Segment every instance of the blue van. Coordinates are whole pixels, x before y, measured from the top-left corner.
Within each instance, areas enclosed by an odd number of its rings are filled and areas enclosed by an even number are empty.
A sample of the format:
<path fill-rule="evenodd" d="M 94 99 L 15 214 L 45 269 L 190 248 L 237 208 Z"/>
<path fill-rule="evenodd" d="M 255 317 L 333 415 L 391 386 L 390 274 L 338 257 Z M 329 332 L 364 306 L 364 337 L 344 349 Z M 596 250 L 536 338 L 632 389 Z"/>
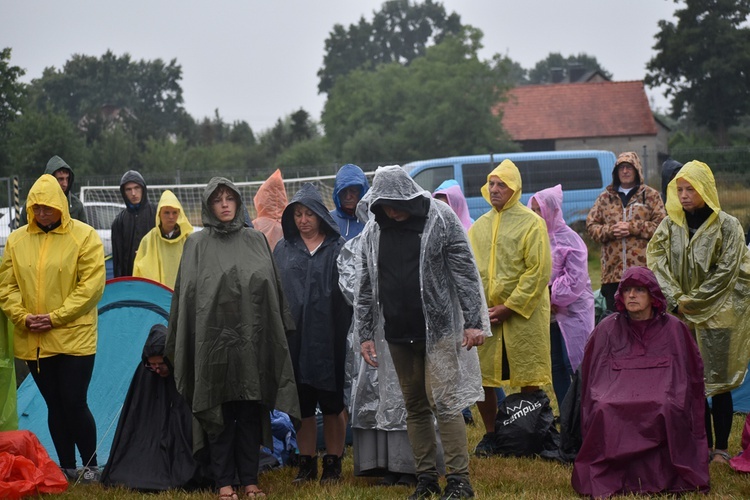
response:
<path fill-rule="evenodd" d="M 454 179 L 460 184 L 466 198 L 471 217 L 475 220 L 492 207 L 482 196 L 480 189 L 486 182 L 488 174 L 505 159 L 511 160 L 519 169 L 522 179 L 522 203 L 526 204 L 529 198 L 538 191 L 561 183 L 564 193 L 563 214 L 567 224 L 580 226 L 599 195 L 611 181 L 616 158 L 613 152 L 600 150 L 580 150 L 574 151 L 525 152 L 451 157 L 412 162 L 402 166 L 423 189 L 433 192 L 444 180 Z"/>

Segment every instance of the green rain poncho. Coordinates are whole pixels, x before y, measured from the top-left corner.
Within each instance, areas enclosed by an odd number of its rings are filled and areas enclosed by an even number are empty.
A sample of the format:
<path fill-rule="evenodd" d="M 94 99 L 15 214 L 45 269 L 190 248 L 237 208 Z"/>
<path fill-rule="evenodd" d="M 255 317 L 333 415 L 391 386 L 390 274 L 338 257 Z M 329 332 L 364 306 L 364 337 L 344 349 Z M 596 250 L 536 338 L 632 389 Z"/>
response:
<path fill-rule="evenodd" d="M 481 191 L 485 199 L 490 202 L 488 185 L 490 176 L 496 176 L 515 192 L 500 211 L 493 208 L 474 223 L 468 233 L 483 283 L 488 307 L 503 304 L 515 313 L 505 321 L 492 327 L 493 336 L 478 348 L 484 387 L 498 387 L 501 381 L 502 349 L 506 349 L 510 372 L 509 384 L 516 387 L 545 385 L 551 383 L 550 338 L 549 334 L 550 304 L 548 285 L 551 273 L 551 259 L 549 238 L 544 220 L 519 202 L 522 192 L 521 173 L 510 160 L 505 160 L 490 173 Z"/>
<path fill-rule="evenodd" d="M 750 296 L 750 256 L 744 242 L 744 235 L 739 221 L 721 210 L 713 174 L 707 165 L 697 160 L 686 164 L 668 185 L 666 210 L 668 217 L 663 220 L 649 243 L 647 252 L 648 266 L 653 270 L 668 301 L 668 310 L 673 311 L 679 306 L 684 320 L 695 333 L 703 360 L 707 395 L 720 394 L 740 385 L 744 378 L 750 354 L 750 323 L 746 317 Z M 688 181 L 713 212 L 690 239 L 684 211 L 677 194 L 677 182 L 680 178 Z"/>
<path fill-rule="evenodd" d="M 259 401 L 264 410 L 261 414 L 265 446 L 272 446 L 269 412 L 275 408 L 290 415 L 293 421 L 299 421 L 299 408 L 293 371 L 287 343 L 287 333 L 295 329 L 287 307 L 276 268 L 267 241 L 261 232 L 244 226 L 245 207 L 235 186 L 227 179 L 213 178 L 205 189 L 202 199 L 202 219 L 205 229 L 190 236 L 185 244 L 172 300 L 166 349 L 166 356 L 173 361 L 176 386 L 188 403 L 202 430 L 211 435 L 219 434 L 223 428 L 222 403 L 232 401 Z M 221 223 L 208 205 L 208 199 L 220 184 L 234 191 L 239 204 L 233 221 Z M 194 450 L 198 451 L 203 445 L 203 434 L 194 426 Z"/>

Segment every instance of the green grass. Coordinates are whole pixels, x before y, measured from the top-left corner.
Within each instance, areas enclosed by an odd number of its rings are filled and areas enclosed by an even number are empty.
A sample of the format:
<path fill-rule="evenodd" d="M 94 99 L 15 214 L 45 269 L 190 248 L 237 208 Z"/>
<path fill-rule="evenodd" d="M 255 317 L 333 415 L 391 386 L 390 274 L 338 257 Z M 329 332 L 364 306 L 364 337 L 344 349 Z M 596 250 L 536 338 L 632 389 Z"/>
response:
<path fill-rule="evenodd" d="M 539 459 L 500 458 L 479 459 L 472 456 L 470 465 L 472 482 L 478 498 L 493 499 L 550 499 L 579 498 L 570 485 L 572 467 Z M 352 453 L 348 449 L 343 464 L 343 479 L 339 484 L 323 487 L 316 483 L 297 487 L 290 484 L 297 470 L 288 467 L 261 474 L 260 486 L 271 497 L 281 499 L 314 499 L 325 500 L 333 498 L 360 499 L 366 500 L 406 498 L 412 492 L 412 488 L 376 486 L 377 478 L 353 478 Z M 199 492 L 189 493 L 174 491 L 157 494 L 145 494 L 120 488 L 106 489 L 99 485 L 78 485 L 71 488 L 59 498 L 102 499 L 159 499 L 164 498 L 193 500 L 218 498 L 216 494 L 209 492 Z M 728 465 L 714 464 L 710 467 L 711 491 L 708 495 L 696 494 L 682 495 L 686 499 L 713 498 L 731 499 L 750 498 L 750 476 L 734 472 Z M 736 454 L 740 449 L 740 438 L 745 416 L 736 414 L 730 444 L 730 454 Z M 469 446 L 471 450 L 482 437 L 483 431 L 476 408 L 474 408 L 476 426 L 468 426 Z M 678 498 L 675 496 L 665 496 L 661 498 Z M 552 395 L 551 386 L 547 392 Z"/>

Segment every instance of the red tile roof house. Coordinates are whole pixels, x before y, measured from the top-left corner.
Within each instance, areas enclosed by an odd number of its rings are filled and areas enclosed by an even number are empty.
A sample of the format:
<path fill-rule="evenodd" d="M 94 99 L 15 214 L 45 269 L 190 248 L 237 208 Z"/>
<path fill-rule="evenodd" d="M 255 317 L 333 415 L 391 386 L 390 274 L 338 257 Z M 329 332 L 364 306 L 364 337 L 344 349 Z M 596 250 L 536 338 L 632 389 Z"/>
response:
<path fill-rule="evenodd" d="M 668 128 L 653 117 L 642 81 L 627 81 L 619 82 L 605 81 L 591 82 L 583 83 L 564 83 L 520 86 L 509 91 L 507 100 L 495 109 L 503 111 L 502 124 L 513 140 L 519 143 L 524 151 L 599 149 L 611 150 L 616 154 L 625 151 L 636 151 L 641 157 L 649 184 L 658 186 L 662 162 L 668 157 Z"/>

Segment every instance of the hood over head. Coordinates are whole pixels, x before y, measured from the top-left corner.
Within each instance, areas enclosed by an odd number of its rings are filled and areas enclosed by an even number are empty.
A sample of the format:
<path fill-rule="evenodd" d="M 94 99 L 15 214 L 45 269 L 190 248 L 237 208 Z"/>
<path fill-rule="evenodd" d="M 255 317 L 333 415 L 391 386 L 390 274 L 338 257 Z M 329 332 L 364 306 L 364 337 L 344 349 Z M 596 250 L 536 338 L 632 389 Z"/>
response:
<path fill-rule="evenodd" d="M 179 213 L 177 221 L 181 234 L 191 234 L 194 230 L 188 219 L 180 202 L 171 190 L 165 190 L 162 194 L 156 212 L 156 219 L 155 223 L 156 227 L 160 227 L 160 215 L 162 207 L 169 207 L 178 209 Z"/>
<path fill-rule="evenodd" d="M 123 200 L 127 207 L 136 209 L 141 206 L 148 203 L 148 192 L 146 183 L 142 175 L 138 171 L 132 170 L 128 170 L 122 177 L 120 183 L 120 190 Z M 125 184 L 130 182 L 134 182 L 143 188 L 142 198 L 137 207 L 132 205 L 128 200 L 125 194 L 124 189 Z"/>
<path fill-rule="evenodd" d="M 370 211 L 377 215 L 383 213 L 382 206 L 387 205 L 419 217 L 425 217 L 428 213 L 432 197 L 429 192 L 422 189 L 399 165 L 377 167 L 370 192 L 371 200 Z"/>
<path fill-rule="evenodd" d="M 165 356 L 165 349 L 167 334 L 167 326 L 160 324 L 154 324 L 151 328 L 148 336 L 143 348 L 142 355 L 142 360 L 144 365 L 148 365 L 148 357 L 155 356 Z"/>
<path fill-rule="evenodd" d="M 683 179 L 689 182 L 710 208 L 716 213 L 721 212 L 721 207 L 714 177 L 710 167 L 706 164 L 697 160 L 694 160 L 683 165 L 683 166 L 668 185 L 667 190 L 667 200 L 665 206 L 668 216 L 675 222 L 681 225 L 685 225 L 685 215 L 677 193 L 677 179 Z"/>
<path fill-rule="evenodd" d="M 651 297 L 652 305 L 656 315 L 661 315 L 666 313 L 667 301 L 663 293 L 653 272 L 649 268 L 636 266 L 628 268 L 625 272 L 619 285 L 615 297 L 615 301 L 616 309 L 622 313 L 626 312 L 626 308 L 622 295 L 622 291 L 625 287 L 634 286 L 643 287 L 647 289 Z"/>
<path fill-rule="evenodd" d="M 26 210 L 28 215 L 29 225 L 38 228 L 33 209 L 33 205 L 44 205 L 61 211 L 61 227 L 66 227 L 71 220 L 68 203 L 65 193 L 62 190 L 56 178 L 50 174 L 43 174 L 31 187 L 26 203 Z"/>
<path fill-rule="evenodd" d="M 636 183 L 638 186 L 644 182 L 644 177 L 642 165 L 638 154 L 634 152 L 622 152 L 617 158 L 612 172 L 613 180 L 612 185 L 617 189 L 620 185 L 620 181 L 617 172 L 619 163 L 629 163 L 633 165 L 637 174 Z"/>
<path fill-rule="evenodd" d="M 317 189 L 313 184 L 308 182 L 303 185 L 295 194 L 284 211 L 281 220 L 284 238 L 288 240 L 295 238 L 300 234 L 294 220 L 294 205 L 298 203 L 302 204 L 316 214 L 321 221 L 320 225 L 320 229 L 328 235 L 335 234 L 340 236 L 340 231 L 337 223 L 335 222 L 328 209 L 323 203 L 321 195 Z"/>
<path fill-rule="evenodd" d="M 677 173 L 682 168 L 683 164 L 673 159 L 669 158 L 662 165 L 662 169 L 661 174 L 662 178 L 661 191 L 663 200 L 667 199 L 666 198 L 666 194 L 668 185 L 670 181 L 674 178 Z"/>
<path fill-rule="evenodd" d="M 66 196 L 73 191 L 74 179 L 74 173 L 71 167 L 59 156 L 55 155 L 48 162 L 45 169 L 45 174 L 50 174 L 54 176 L 55 172 L 61 169 L 67 170 L 70 176 L 67 189 L 65 192 Z"/>
<path fill-rule="evenodd" d="M 466 199 L 457 181 L 453 179 L 449 179 L 440 184 L 437 189 L 433 193 L 433 197 L 436 197 L 441 194 L 447 198 L 447 203 L 459 218 L 464 228 L 468 230 L 473 222 L 470 215 Z"/>
<path fill-rule="evenodd" d="M 332 196 L 336 209 L 341 209 L 339 194 L 343 189 L 353 186 L 359 188 L 359 199 L 361 199 L 369 189 L 369 184 L 365 174 L 359 166 L 352 164 L 344 164 L 339 170 L 336 175 L 334 188 Z"/>
<path fill-rule="evenodd" d="M 484 199 L 491 205 L 491 200 L 489 192 L 489 182 L 491 176 L 496 176 L 515 192 L 501 210 L 505 210 L 519 202 L 522 195 L 522 181 L 520 172 L 514 163 L 510 159 L 505 159 L 487 175 L 487 182 L 482 186 L 481 191 Z"/>
<path fill-rule="evenodd" d="M 288 203 L 288 199 L 286 190 L 280 169 L 276 169 L 258 189 L 253 200 L 257 215 L 257 217 L 265 217 L 276 221 L 280 221 L 285 208 Z"/>
<path fill-rule="evenodd" d="M 235 232 L 241 229 L 245 225 L 246 209 L 240 193 L 234 184 L 228 179 L 221 177 L 213 177 L 208 183 L 202 194 L 201 201 L 201 218 L 204 227 L 208 227 L 221 234 L 227 234 Z M 209 199 L 219 186 L 224 186 L 235 193 L 237 201 L 237 209 L 233 220 L 227 223 L 221 222 L 213 212 L 209 204 Z"/>
<path fill-rule="evenodd" d="M 536 200 L 540 208 L 542 217 L 545 221 L 549 235 L 554 233 L 557 229 L 566 225 L 562 212 L 563 196 L 562 186 L 559 184 L 557 185 L 537 192 L 528 201 L 527 205 L 530 209 L 532 205 L 532 200 Z"/>

